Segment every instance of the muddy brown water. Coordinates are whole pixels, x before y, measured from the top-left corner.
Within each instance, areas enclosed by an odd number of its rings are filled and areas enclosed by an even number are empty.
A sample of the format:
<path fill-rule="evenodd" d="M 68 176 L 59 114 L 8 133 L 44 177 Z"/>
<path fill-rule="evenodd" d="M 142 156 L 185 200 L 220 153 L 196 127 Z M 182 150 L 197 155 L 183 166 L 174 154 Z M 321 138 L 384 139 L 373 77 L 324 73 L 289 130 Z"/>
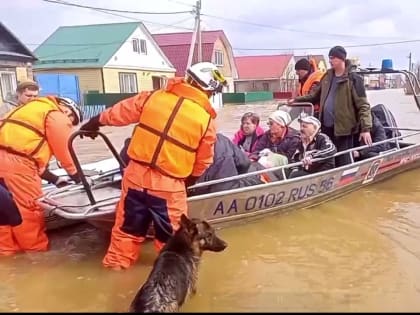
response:
<path fill-rule="evenodd" d="M 230 244 L 223 253 L 205 253 L 200 270 L 197 295 L 186 302 L 183 311 L 240 311 L 244 312 L 267 311 L 420 311 L 420 169 L 402 174 L 380 183 L 372 185 L 338 199 L 310 209 L 300 210 L 220 230 L 219 235 Z M 82 225 L 50 234 L 51 249 L 48 253 L 26 254 L 0 259 L 0 311 L 68 312 L 125 311 L 150 271 L 155 255 L 150 242 L 144 245 L 140 259 L 134 267 L 124 272 L 113 272 L 101 267 L 101 261 L 108 245 L 109 235 L 88 225 Z M 368 93 L 372 104 L 383 102 L 390 105 L 400 124 L 409 127 L 417 127 L 420 115 L 410 97 L 402 96 L 402 92 L 389 90 Z M 259 105 L 226 106 L 219 111 L 218 123 L 220 131 L 230 136 L 237 129 L 240 116 L 246 111 L 253 110 L 261 113 L 263 123 L 275 104 L 266 103 Z M 77 140 L 76 148 L 85 163 L 110 156 L 101 141 Z M 103 128 L 118 149 L 131 132 L 130 128 Z"/>

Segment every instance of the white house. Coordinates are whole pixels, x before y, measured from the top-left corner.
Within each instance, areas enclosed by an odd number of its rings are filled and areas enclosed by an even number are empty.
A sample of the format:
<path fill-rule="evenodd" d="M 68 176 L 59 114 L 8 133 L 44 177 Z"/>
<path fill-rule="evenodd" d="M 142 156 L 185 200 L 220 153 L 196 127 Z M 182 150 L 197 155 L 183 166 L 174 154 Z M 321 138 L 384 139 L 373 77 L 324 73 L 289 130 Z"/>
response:
<path fill-rule="evenodd" d="M 38 59 L 34 66 L 34 74 L 47 73 L 75 74 L 79 77 L 80 93 L 134 93 L 160 87 L 163 79 L 175 76 L 176 70 L 157 44 L 145 26 L 140 22 L 131 22 L 123 23 L 65 26 L 60 27 L 45 40 L 34 52 Z"/>

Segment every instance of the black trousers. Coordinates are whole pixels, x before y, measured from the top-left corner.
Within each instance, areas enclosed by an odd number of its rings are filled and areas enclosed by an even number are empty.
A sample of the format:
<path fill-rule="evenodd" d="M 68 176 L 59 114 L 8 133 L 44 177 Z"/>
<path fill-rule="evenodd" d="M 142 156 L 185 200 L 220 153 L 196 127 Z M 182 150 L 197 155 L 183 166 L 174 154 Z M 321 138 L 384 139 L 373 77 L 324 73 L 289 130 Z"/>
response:
<path fill-rule="evenodd" d="M 350 149 L 354 147 L 354 143 L 355 135 L 343 136 L 335 136 L 334 133 L 334 128 L 332 127 L 326 127 L 322 126 L 322 132 L 328 136 L 332 141 L 336 147 L 338 152 L 343 151 Z M 350 154 L 342 154 L 344 155 L 337 156 L 335 159 L 335 163 L 336 167 L 339 167 L 345 165 L 352 163 L 351 162 Z"/>

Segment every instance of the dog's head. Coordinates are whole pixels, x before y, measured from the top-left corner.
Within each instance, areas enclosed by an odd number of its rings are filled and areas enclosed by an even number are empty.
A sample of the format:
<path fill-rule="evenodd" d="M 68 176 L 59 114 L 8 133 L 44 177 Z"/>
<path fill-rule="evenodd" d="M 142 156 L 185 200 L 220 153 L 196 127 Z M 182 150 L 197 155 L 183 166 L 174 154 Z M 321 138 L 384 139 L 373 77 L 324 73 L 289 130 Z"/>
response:
<path fill-rule="evenodd" d="M 227 243 L 221 239 L 217 236 L 214 229 L 210 224 L 203 220 L 195 219 L 190 219 L 183 214 L 181 217 L 180 225 L 182 230 L 183 230 L 191 241 L 193 247 L 197 252 L 201 253 L 206 250 L 216 252 L 222 251 L 227 247 Z"/>

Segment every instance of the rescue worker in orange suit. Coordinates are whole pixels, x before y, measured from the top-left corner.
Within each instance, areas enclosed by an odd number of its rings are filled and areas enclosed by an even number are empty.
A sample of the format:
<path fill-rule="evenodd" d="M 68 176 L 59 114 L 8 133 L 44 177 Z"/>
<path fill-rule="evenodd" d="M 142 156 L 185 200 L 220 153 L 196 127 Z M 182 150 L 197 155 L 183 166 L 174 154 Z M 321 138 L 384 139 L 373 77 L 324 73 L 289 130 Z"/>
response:
<path fill-rule="evenodd" d="M 121 126 L 137 123 L 128 148 L 129 163 L 124 171 L 122 183 L 122 195 L 116 209 L 116 217 L 108 250 L 103 260 L 103 266 L 117 270 L 126 269 L 136 262 L 140 253 L 140 246 L 152 221 L 155 231 L 155 248 L 158 253 L 168 239 L 178 228 L 181 215 L 187 213 L 187 201 L 186 188 L 195 182 L 213 162 L 216 134 L 215 121 L 216 113 L 212 107 L 209 99 L 214 93 L 221 92 L 226 81 L 215 65 L 208 62 L 202 62 L 194 65 L 187 69 L 186 78 L 173 78 L 168 81 L 166 87 L 152 92 L 143 92 L 133 97 L 121 101 L 83 125 L 82 130 L 91 131 L 90 136 L 94 138 L 101 125 Z"/>
<path fill-rule="evenodd" d="M 48 178 L 56 184 L 63 184 L 63 180 L 52 174 L 45 174 L 48 163 L 52 155 L 58 159 L 73 181 L 80 182 L 80 177 L 75 168 L 67 147 L 67 141 L 72 132 L 72 128 L 80 123 L 82 116 L 78 106 L 70 99 L 50 96 L 37 98 L 7 113 L 0 121 L 0 255 L 12 255 L 21 251 L 47 251 L 49 242 L 45 231 L 44 212 L 34 201 L 42 195 L 41 177 Z"/>
<path fill-rule="evenodd" d="M 325 73 L 317 69 L 316 62 L 312 59 L 309 60 L 304 58 L 297 61 L 295 65 L 295 69 L 299 79 L 299 85 L 298 96 L 302 96 L 307 95 L 314 91 L 314 90 L 319 84 L 321 80 Z M 318 118 L 319 110 L 319 104 L 314 104 L 314 116 Z"/>

